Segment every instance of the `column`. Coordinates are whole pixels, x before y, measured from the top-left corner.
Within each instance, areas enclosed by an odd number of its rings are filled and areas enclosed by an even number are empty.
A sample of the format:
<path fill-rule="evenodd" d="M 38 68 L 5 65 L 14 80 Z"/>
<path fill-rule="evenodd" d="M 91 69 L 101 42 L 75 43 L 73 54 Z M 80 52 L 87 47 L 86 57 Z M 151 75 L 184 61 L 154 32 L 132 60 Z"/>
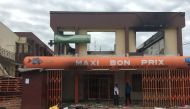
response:
<path fill-rule="evenodd" d="M 177 38 L 177 30 L 174 28 L 167 28 L 169 29 L 165 29 L 164 34 L 164 45 L 165 43 L 164 50 L 165 48 L 164 54 L 167 55 L 175 56 L 178 55 L 177 46 L 177 41 L 178 43 Z"/>
<path fill-rule="evenodd" d="M 116 33 L 115 40 L 115 52 L 117 56 L 125 56 L 125 41 L 126 43 L 125 38 L 125 30 L 121 29 L 122 30 L 116 30 L 116 31 L 115 35 Z"/>
<path fill-rule="evenodd" d="M 77 73 L 75 73 L 75 104 L 79 103 L 79 74 Z"/>
<path fill-rule="evenodd" d="M 183 56 L 183 50 L 182 37 L 182 28 L 177 28 L 177 44 L 178 54 L 181 56 Z"/>
<path fill-rule="evenodd" d="M 129 30 L 129 42 L 128 40 L 129 46 L 129 52 L 136 52 L 136 32 L 133 30 Z"/>
<path fill-rule="evenodd" d="M 127 26 L 125 29 L 125 56 L 128 56 L 129 54 L 129 31 Z"/>
<path fill-rule="evenodd" d="M 81 56 L 87 55 L 87 43 L 81 43 L 77 44 L 77 47 L 76 47 L 78 50 L 78 55 Z M 86 35 L 87 33 L 87 31 L 85 30 L 79 30 L 79 34 L 82 35 Z"/>
<path fill-rule="evenodd" d="M 125 72 L 123 71 L 117 71 L 116 73 L 115 71 L 114 78 L 114 86 L 117 82 L 119 89 L 119 95 L 122 100 L 124 100 L 125 96 Z"/>

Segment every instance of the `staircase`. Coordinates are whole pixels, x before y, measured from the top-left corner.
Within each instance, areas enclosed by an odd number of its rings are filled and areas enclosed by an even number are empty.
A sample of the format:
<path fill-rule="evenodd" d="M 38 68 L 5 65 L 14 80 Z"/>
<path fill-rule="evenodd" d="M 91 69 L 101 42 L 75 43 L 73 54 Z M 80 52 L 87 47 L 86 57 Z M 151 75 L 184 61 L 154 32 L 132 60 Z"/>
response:
<path fill-rule="evenodd" d="M 3 76 L 9 76 L 5 69 L 4 68 L 1 64 L 0 62 L 0 77 Z"/>

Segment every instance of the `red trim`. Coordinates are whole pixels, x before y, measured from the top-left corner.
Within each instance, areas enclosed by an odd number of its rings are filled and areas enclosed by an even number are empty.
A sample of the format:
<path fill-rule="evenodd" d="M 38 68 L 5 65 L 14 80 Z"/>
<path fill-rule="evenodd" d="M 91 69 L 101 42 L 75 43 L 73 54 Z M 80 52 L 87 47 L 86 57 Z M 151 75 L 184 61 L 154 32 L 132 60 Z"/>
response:
<path fill-rule="evenodd" d="M 36 56 L 32 57 L 26 57 L 24 60 L 24 64 L 25 68 L 35 68 L 54 69 L 76 70 L 81 69 L 85 70 L 98 69 L 110 69 L 110 70 L 114 69 L 118 70 L 123 69 L 132 69 L 153 68 L 153 69 L 158 68 L 158 69 L 163 68 L 167 68 L 165 69 L 172 68 L 190 68 L 189 63 L 190 65 L 190 62 L 186 62 L 185 60 L 190 59 L 190 57 L 176 56 L 154 56 L 128 57 L 73 57 L 55 56 Z"/>

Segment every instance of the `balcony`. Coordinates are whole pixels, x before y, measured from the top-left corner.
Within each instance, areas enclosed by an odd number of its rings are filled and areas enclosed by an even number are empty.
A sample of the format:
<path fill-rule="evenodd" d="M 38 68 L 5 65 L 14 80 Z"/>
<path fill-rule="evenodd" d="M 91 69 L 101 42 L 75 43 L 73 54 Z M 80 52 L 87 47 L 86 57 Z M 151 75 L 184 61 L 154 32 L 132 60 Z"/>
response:
<path fill-rule="evenodd" d="M 0 48 L 0 56 L 11 60 L 14 61 L 15 61 L 15 53 L 12 52 L 5 49 L 1 47 Z"/>

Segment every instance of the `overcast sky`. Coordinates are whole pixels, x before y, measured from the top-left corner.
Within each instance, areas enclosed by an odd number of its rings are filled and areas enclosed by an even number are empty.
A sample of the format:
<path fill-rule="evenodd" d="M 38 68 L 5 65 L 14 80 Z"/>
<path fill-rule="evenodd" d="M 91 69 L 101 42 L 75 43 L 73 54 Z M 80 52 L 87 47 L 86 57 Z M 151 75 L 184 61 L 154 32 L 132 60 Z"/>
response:
<path fill-rule="evenodd" d="M 151 11 L 156 12 L 172 12 L 176 11 L 185 12 L 186 16 L 186 26 L 183 30 L 183 43 L 190 42 L 190 0 L 0 0 L 0 21 L 2 22 L 9 27 L 12 31 L 27 32 L 32 32 L 38 36 L 41 40 L 47 44 L 49 40 L 53 40 L 53 32 L 51 28 L 50 27 L 49 21 L 50 21 L 49 11 L 102 11 L 129 12 L 134 12 L 138 11 L 143 12 L 147 12 Z M 184 55 L 190 55 L 190 44 L 187 44 L 183 46 L 184 50 Z M 142 33 L 140 38 L 138 38 L 137 43 L 139 44 L 146 39 L 147 39 L 147 35 L 143 33 Z M 109 42 L 104 39 L 102 39 L 106 46 Z M 101 36 L 101 34 L 98 35 Z"/>

